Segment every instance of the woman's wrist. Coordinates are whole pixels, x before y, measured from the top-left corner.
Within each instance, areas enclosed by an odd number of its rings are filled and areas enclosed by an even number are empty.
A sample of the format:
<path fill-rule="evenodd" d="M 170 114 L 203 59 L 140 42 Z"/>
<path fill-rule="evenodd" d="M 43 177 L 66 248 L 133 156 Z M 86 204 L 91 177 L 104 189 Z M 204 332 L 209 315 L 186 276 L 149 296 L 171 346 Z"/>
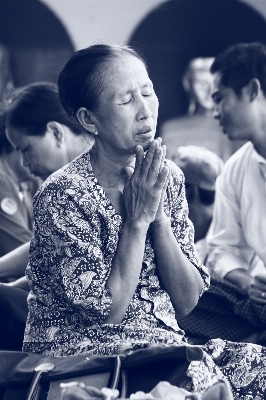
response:
<path fill-rule="evenodd" d="M 143 219 L 138 219 L 130 217 L 127 217 L 125 221 L 124 227 L 125 226 L 129 228 L 127 229 L 129 229 L 135 233 L 142 233 L 146 235 L 147 232 L 150 224 L 151 223 Z"/>
<path fill-rule="evenodd" d="M 157 216 L 153 222 L 152 221 L 151 226 L 152 230 L 154 229 L 158 230 L 157 229 L 168 227 L 171 227 L 171 221 L 170 217 L 169 217 L 164 213 L 159 217 Z"/>

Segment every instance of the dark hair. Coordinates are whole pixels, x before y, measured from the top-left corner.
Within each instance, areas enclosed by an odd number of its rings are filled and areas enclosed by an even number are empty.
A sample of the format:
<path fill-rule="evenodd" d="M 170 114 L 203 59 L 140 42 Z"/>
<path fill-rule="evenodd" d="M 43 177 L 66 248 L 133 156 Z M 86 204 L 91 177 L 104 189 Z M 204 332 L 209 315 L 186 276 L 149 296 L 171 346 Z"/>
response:
<path fill-rule="evenodd" d="M 92 112 L 96 112 L 99 108 L 99 98 L 104 84 L 102 80 L 104 70 L 106 73 L 106 66 L 108 62 L 116 57 L 120 57 L 126 53 L 133 55 L 142 61 L 146 65 L 142 56 L 135 50 L 128 46 L 104 44 L 99 44 L 88 47 L 82 50 L 76 51 L 64 67 L 59 76 L 58 81 L 59 94 L 62 105 L 68 115 L 76 119 L 76 112 L 81 107 L 85 107 Z"/>
<path fill-rule="evenodd" d="M 263 93 L 266 95 L 266 47 L 263 43 L 242 43 L 233 45 L 216 57 L 211 67 L 211 73 L 221 72 L 221 83 L 225 86 L 232 88 L 238 96 L 240 96 L 242 88 L 248 84 L 252 78 L 257 78 L 260 82 Z"/>
<path fill-rule="evenodd" d="M 215 197 L 215 191 L 213 190 L 209 190 L 203 189 L 197 186 L 198 191 L 199 195 L 199 198 L 202 204 L 207 205 L 211 205 L 214 203 Z M 197 185 L 195 185 L 187 183 L 185 183 L 185 188 L 189 188 L 195 186 Z"/>
<path fill-rule="evenodd" d="M 215 195 L 215 191 L 208 190 L 202 189 L 198 187 L 199 196 L 201 203 L 205 204 L 206 205 L 210 205 L 214 203 Z"/>
<path fill-rule="evenodd" d="M 51 121 L 55 121 L 63 124 L 70 128 L 77 136 L 83 132 L 80 126 L 66 114 L 62 107 L 59 99 L 57 86 L 55 84 L 47 82 L 37 82 L 15 90 L 3 109 L 1 118 L 5 120 L 5 124 L 10 125 L 23 131 L 26 135 L 33 136 L 43 135 L 47 128 L 47 123 Z"/>
<path fill-rule="evenodd" d="M 10 142 L 8 140 L 6 136 L 5 130 L 6 130 L 5 120 L 4 117 L 0 117 L 0 155 L 4 153 L 10 153 L 15 150 L 14 149 Z"/>

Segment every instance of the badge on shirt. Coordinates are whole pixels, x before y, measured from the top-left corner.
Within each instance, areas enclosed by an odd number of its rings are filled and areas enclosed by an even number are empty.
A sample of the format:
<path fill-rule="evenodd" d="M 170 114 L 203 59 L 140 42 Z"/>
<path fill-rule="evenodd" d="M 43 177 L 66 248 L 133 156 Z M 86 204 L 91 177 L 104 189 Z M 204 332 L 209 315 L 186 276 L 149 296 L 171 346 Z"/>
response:
<path fill-rule="evenodd" d="M 18 208 L 17 202 L 14 199 L 7 197 L 3 199 L 2 198 L 1 204 L 1 208 L 3 211 L 4 212 L 9 215 L 14 215 L 16 212 Z"/>

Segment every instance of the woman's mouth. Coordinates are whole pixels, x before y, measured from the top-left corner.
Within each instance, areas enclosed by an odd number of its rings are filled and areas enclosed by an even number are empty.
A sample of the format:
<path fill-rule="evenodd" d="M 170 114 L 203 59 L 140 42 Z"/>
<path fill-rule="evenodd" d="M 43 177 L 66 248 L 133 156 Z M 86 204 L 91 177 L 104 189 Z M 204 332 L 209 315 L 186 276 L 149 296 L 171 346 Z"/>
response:
<path fill-rule="evenodd" d="M 141 135 L 147 134 L 148 133 L 152 131 L 152 128 L 150 126 L 146 126 L 144 127 L 140 130 L 138 134 Z"/>

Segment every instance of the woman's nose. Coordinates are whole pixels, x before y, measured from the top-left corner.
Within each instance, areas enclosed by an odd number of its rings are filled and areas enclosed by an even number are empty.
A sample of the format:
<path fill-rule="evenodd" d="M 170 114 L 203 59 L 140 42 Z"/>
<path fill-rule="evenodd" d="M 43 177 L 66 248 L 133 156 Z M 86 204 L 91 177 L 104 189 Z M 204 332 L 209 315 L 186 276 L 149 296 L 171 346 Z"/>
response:
<path fill-rule="evenodd" d="M 138 116 L 140 120 L 145 119 L 147 119 L 151 117 L 152 116 L 152 112 L 149 105 L 146 100 L 143 96 L 140 96 L 140 105 L 139 107 Z"/>
<path fill-rule="evenodd" d="M 22 164 L 24 167 L 28 167 L 29 166 L 29 162 L 25 154 L 22 153 L 22 158 L 21 162 L 22 160 Z"/>

